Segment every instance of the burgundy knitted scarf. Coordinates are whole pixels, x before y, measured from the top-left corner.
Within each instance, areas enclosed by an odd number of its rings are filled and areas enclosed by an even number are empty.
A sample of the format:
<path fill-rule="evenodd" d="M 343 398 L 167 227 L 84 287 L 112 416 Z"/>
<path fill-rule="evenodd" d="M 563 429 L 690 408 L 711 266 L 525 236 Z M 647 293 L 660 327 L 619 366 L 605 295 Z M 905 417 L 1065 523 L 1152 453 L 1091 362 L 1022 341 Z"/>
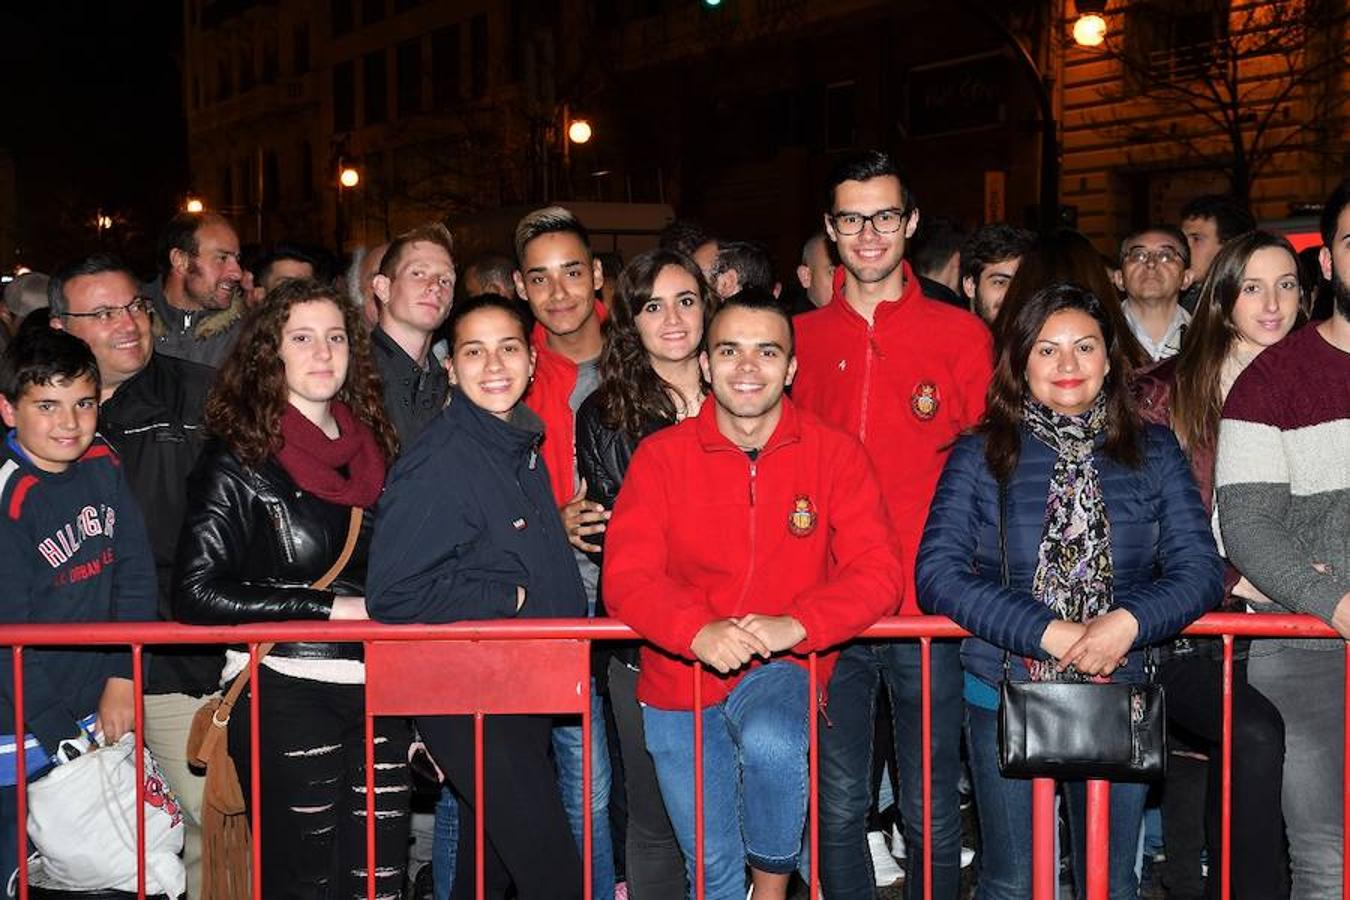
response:
<path fill-rule="evenodd" d="M 386 472 L 386 461 L 371 429 L 356 418 L 344 402 L 333 400 L 330 409 L 339 427 L 339 438 L 331 439 L 293 406 L 288 403 L 281 419 L 283 445 L 276 455 L 277 460 L 300 488 L 332 503 L 367 508 L 375 504 L 381 492 Z"/>

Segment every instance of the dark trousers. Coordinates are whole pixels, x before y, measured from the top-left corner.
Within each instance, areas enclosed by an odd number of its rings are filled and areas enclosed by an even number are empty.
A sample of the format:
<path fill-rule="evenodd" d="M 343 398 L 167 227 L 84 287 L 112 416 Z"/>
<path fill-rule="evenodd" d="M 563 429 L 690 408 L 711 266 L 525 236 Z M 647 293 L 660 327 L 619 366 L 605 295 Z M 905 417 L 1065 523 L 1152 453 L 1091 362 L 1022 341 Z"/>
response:
<path fill-rule="evenodd" d="M 1281 801 L 1284 742 L 1283 720 L 1273 704 L 1247 682 L 1244 659 L 1234 665 L 1232 766 L 1231 879 L 1233 900 L 1249 900 L 1288 897 L 1289 889 Z M 1208 756 L 1206 784 L 1198 791 L 1179 781 L 1180 796 L 1174 798 L 1171 771 L 1164 795 L 1164 839 L 1167 857 L 1162 874 L 1171 894 L 1177 897 L 1199 896 L 1200 866 L 1195 837 L 1206 833 L 1209 863 L 1208 897 L 1218 898 L 1221 879 L 1222 661 L 1197 654 L 1169 659 L 1160 666 L 1159 677 L 1165 688 L 1169 723 Z M 1169 763 L 1183 779 L 1190 766 L 1174 757 Z M 1203 809 L 1205 829 L 1198 827 Z"/>
<path fill-rule="evenodd" d="M 823 890 L 833 900 L 872 900 L 876 891 L 866 836 L 868 816 L 874 795 L 872 774 L 877 695 L 883 684 L 890 697 L 900 796 L 897 806 L 902 816 L 907 849 L 905 894 L 907 898 L 923 898 L 923 806 L 920 645 L 915 641 L 854 643 L 842 650 L 829 685 L 829 700 L 820 732 L 820 863 Z M 934 641 L 931 646 L 932 853 L 932 900 L 956 900 L 960 881 L 961 824 L 958 791 L 963 700 L 963 677 L 957 641 Z"/>
<path fill-rule="evenodd" d="M 579 900 L 582 896 L 582 866 L 561 799 L 554 768 L 549 756 L 553 719 L 543 716 L 500 715 L 485 717 L 484 734 L 484 881 L 486 898 L 504 898 L 513 883 L 517 900 Z M 459 851 L 452 900 L 465 900 L 476 895 L 474 827 L 475 780 L 474 719 L 468 716 L 430 716 L 417 718 L 418 731 L 461 802 Z"/>
<path fill-rule="evenodd" d="M 687 896 L 684 860 L 661 795 L 653 761 L 646 747 L 641 709 L 636 698 L 637 673 L 614 656 L 609 662 L 609 694 L 615 718 L 623 764 L 624 792 L 627 801 L 626 874 L 629 892 L 637 900 L 682 900 Z"/>
<path fill-rule="evenodd" d="M 367 896 L 365 752 L 364 687 L 295 678 L 261 667 L 260 753 L 261 779 L 262 884 L 264 897 L 316 900 Z M 410 786 L 407 758 L 409 734 L 405 719 L 379 719 L 376 732 L 376 898 L 391 900 L 400 896 L 407 856 Z M 252 774 L 249 755 L 251 684 L 234 709 L 229 727 L 228 748 L 238 770 L 246 802 L 250 802 Z"/>

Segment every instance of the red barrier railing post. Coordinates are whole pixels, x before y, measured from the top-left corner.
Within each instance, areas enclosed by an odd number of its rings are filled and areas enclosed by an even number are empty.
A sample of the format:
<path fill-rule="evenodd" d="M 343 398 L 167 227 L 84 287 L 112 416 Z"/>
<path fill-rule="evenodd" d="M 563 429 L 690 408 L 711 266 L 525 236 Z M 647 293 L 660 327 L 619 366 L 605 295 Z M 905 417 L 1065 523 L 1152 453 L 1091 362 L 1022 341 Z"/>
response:
<path fill-rule="evenodd" d="M 260 710 L 262 700 L 260 689 L 260 669 L 257 643 L 250 643 L 248 661 L 250 676 L 248 690 L 251 694 L 250 711 L 250 793 L 252 840 L 252 870 L 251 875 L 253 900 L 262 900 L 262 854 L 261 799 Z"/>
<path fill-rule="evenodd" d="M 696 661 L 693 666 L 692 674 L 693 684 L 694 763 L 695 835 L 695 900 L 705 900 L 704 845 L 704 813 L 703 740 L 701 689 L 701 679 L 702 665 Z"/>
<path fill-rule="evenodd" d="M 1033 900 L 1057 900 L 1058 888 L 1058 869 L 1055 849 L 1057 828 L 1055 804 L 1056 784 L 1051 778 L 1037 778 L 1032 780 L 1032 876 Z"/>
<path fill-rule="evenodd" d="M 814 651 L 808 656 L 809 674 L 809 807 L 810 835 L 809 839 L 810 897 L 815 898 L 822 896 L 820 885 L 819 825 L 819 711 L 820 689 L 818 679 L 818 655 Z"/>
<path fill-rule="evenodd" d="M 1343 754 L 1342 815 L 1342 860 L 1350 858 L 1350 803 L 1345 802 L 1345 789 L 1350 783 L 1350 728 L 1346 728 L 1347 717 L 1350 713 L 1350 642 L 1343 645 L 1345 649 L 1345 672 L 1344 703 L 1342 719 L 1343 739 L 1342 750 Z M 1341 873 L 1343 900 L 1350 900 L 1350 879 L 1345 878 L 1344 868 Z"/>
<path fill-rule="evenodd" d="M 593 747 L 591 742 L 592 710 L 591 679 L 588 677 L 583 679 L 582 738 L 582 819 L 583 823 L 582 860 L 583 880 L 582 897 L 592 896 L 591 884 L 592 880 L 592 793 L 593 789 L 591 768 Z"/>
<path fill-rule="evenodd" d="M 1086 785 L 1087 798 L 1086 803 L 1087 829 L 1086 864 L 1087 900 L 1109 900 L 1110 874 L 1110 781 L 1089 778 Z"/>
<path fill-rule="evenodd" d="M 365 765 L 366 856 L 367 884 L 367 900 L 376 900 L 376 818 L 375 805 L 376 793 L 374 745 L 375 741 L 374 716 L 367 697 L 363 705 L 365 741 L 364 749 Z M 363 647 L 363 659 L 369 655 L 369 642 L 364 642 Z"/>
<path fill-rule="evenodd" d="M 1232 804 L 1232 757 L 1234 640 L 1232 635 L 1223 635 L 1222 709 L 1221 784 L 1221 821 L 1220 852 L 1221 856 L 1220 889 L 1221 900 L 1231 900 L 1231 826 Z"/>
<path fill-rule="evenodd" d="M 922 862 L 923 884 L 923 900 L 932 900 L 932 771 L 931 646 L 932 638 L 920 637 L 921 663 L 921 741 L 922 801 L 923 805 L 922 820 L 923 849 Z"/>
<path fill-rule="evenodd" d="M 475 893 L 477 900 L 485 900 L 485 810 L 484 806 L 485 792 L 485 761 L 484 714 L 481 710 L 474 713 L 474 738 L 475 850 Z"/>
<path fill-rule="evenodd" d="M 15 758 L 18 872 L 18 900 L 28 900 L 27 830 L 26 741 L 24 698 L 23 657 L 24 646 L 15 644 L 12 651 L 14 690 L 13 704 L 15 719 L 15 739 L 16 743 Z"/>
<path fill-rule="evenodd" d="M 132 658 L 134 717 L 134 750 L 136 758 L 136 783 L 135 787 L 137 866 L 137 900 L 146 900 L 146 862 L 145 783 L 144 717 L 142 708 L 143 692 L 143 671 L 142 648 L 141 644 L 133 644 L 131 648 Z M 169 890 L 168 885 L 161 885 L 162 890 Z"/>

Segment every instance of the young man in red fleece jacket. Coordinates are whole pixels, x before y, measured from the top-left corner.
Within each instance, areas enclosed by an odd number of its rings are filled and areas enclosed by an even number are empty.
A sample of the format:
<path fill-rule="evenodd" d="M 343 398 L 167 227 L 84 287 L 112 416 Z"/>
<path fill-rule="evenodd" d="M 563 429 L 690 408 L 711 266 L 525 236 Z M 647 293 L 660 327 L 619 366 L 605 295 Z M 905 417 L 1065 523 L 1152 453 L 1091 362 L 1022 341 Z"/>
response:
<path fill-rule="evenodd" d="M 841 160 L 830 176 L 824 222 L 828 237 L 837 244 L 839 258 L 830 305 L 798 318 L 799 370 L 793 400 L 828 423 L 860 438 L 876 470 L 905 571 L 901 614 L 917 614 L 912 567 L 930 503 L 952 439 L 981 418 L 992 366 L 990 333 L 975 315 L 923 297 L 918 280 L 904 261 L 905 244 L 919 223 L 916 202 L 893 162 L 884 153 L 869 151 Z M 923 898 L 921 675 L 918 642 L 855 643 L 841 653 L 833 684 L 832 725 L 821 732 L 821 870 L 824 892 L 833 900 L 872 900 L 875 891 L 865 823 L 871 799 L 871 769 L 876 693 L 883 676 L 890 694 L 908 861 L 906 897 Z M 959 889 L 961 834 L 958 791 L 963 679 L 956 641 L 932 644 L 932 898 L 955 900 Z"/>
<path fill-rule="evenodd" d="M 791 320 L 768 293 L 746 291 L 726 300 L 711 322 L 701 365 L 714 395 L 698 416 L 643 440 L 627 473 L 606 538 L 604 593 L 609 610 L 646 638 L 638 683 L 646 740 L 691 884 L 695 884 L 694 678 L 700 679 L 705 813 L 704 862 L 707 900 L 743 900 L 747 860 L 751 868 L 756 900 L 780 900 L 798 864 L 807 809 L 809 686 L 806 656 L 849 640 L 897 605 L 901 573 L 876 478 L 858 442 L 797 408 L 783 393 L 796 371 Z M 819 670 L 821 695 L 829 680 L 833 655 L 821 655 Z"/>

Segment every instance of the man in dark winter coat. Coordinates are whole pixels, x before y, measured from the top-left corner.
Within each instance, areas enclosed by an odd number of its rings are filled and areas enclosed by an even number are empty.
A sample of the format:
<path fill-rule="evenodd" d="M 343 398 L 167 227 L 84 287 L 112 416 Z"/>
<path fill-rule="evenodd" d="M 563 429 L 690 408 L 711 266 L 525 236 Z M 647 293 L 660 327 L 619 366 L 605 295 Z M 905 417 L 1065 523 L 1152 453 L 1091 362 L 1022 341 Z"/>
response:
<path fill-rule="evenodd" d="M 200 450 L 202 436 L 199 421 L 215 370 L 192 362 L 152 352 L 152 301 L 139 293 L 135 277 L 117 257 L 99 252 L 58 271 L 49 285 L 51 326 L 79 337 L 90 346 L 98 363 L 101 385 L 98 429 L 120 457 L 123 471 L 144 516 L 158 576 L 160 617 L 169 618 L 169 583 L 186 501 L 185 483 Z M 146 742 L 168 777 L 187 814 L 185 858 L 190 896 L 196 896 L 200 871 L 200 810 L 204 779 L 188 771 L 185 751 L 187 734 L 194 711 L 217 689 L 223 663 L 221 653 L 209 647 L 160 648 L 148 653 L 145 706 Z"/>

